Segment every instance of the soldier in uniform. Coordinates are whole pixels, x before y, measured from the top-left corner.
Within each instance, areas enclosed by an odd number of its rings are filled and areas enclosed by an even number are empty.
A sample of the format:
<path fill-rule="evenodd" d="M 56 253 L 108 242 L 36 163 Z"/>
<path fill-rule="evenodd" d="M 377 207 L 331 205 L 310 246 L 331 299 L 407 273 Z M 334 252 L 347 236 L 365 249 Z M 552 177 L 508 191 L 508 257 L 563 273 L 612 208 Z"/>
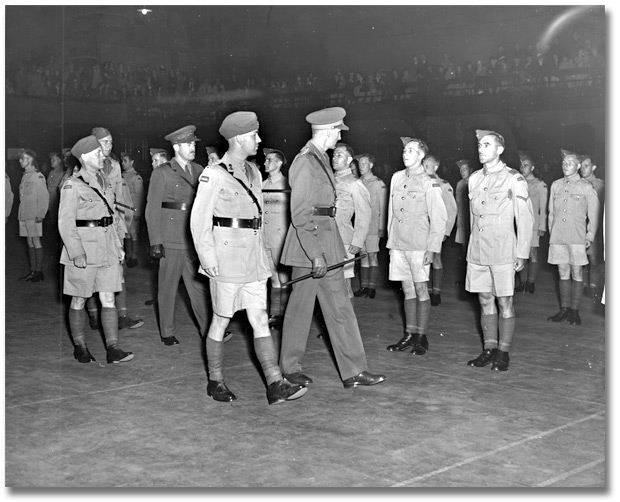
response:
<path fill-rule="evenodd" d="M 498 132 L 477 129 L 479 160 L 484 167 L 471 175 L 468 182 L 470 203 L 471 231 L 467 260 L 466 291 L 477 293 L 481 308 L 481 322 L 484 343 L 483 352 L 475 359 L 468 361 L 469 366 L 482 367 L 492 363 L 492 370 L 505 371 L 509 368 L 509 350 L 515 327 L 515 317 L 513 301 L 515 273 L 520 271 L 529 255 L 533 224 L 532 206 L 528 196 L 527 183 L 519 172 L 508 167 L 500 158 L 505 148 L 505 140 Z"/>
<path fill-rule="evenodd" d="M 265 207 L 263 214 L 263 230 L 265 243 L 271 266 L 271 284 L 269 314 L 269 325 L 275 328 L 281 328 L 283 318 L 290 290 L 290 286 L 283 287 L 282 284 L 288 280 L 288 272 L 280 263 L 281 254 L 290 221 L 290 195 L 286 190 L 290 190 L 287 179 L 282 173 L 282 169 L 286 162 L 285 154 L 278 149 L 264 148 L 263 151 L 265 158 L 264 168 L 268 176 L 263 182 L 262 186 L 263 190 L 282 190 L 278 192 L 263 192 L 263 199 Z"/>
<path fill-rule="evenodd" d="M 604 281 L 605 273 L 604 275 L 603 239 L 602 232 L 598 230 L 591 245 L 586 251 L 589 264 L 584 269 L 584 296 L 588 297 L 592 297 L 596 300 L 600 298 L 602 287 L 599 281 Z M 598 197 L 600 208 L 604 208 L 605 196 L 605 186 L 603 180 L 596 177 L 595 172 L 598 166 L 594 163 L 591 154 L 584 154 L 581 159 L 580 175 L 584 179 L 592 184 Z M 602 229 L 602 220 L 599 218 L 598 229 Z M 603 211 L 601 209 L 598 213 L 602 215 Z"/>
<path fill-rule="evenodd" d="M 466 273 L 466 258 L 470 234 L 470 213 L 468 193 L 468 180 L 472 172 L 469 160 L 461 159 L 456 162 L 461 178 L 457 183 L 455 191 L 455 198 L 457 206 L 457 215 L 456 224 L 455 243 L 460 245 L 459 262 L 459 279 L 457 283 L 463 285 Z"/>
<path fill-rule="evenodd" d="M 386 237 L 387 192 L 387 188 L 384 182 L 372 172 L 376 158 L 368 153 L 364 153 L 358 156 L 359 168 L 362 181 L 370 194 L 371 216 L 368 232 L 360 253 L 367 255 L 360 260 L 360 289 L 353 294 L 357 297 L 375 298 L 376 288 L 378 280 L 379 270 L 378 256 L 380 239 Z"/>
<path fill-rule="evenodd" d="M 47 178 L 47 187 L 49 195 L 49 213 L 46 222 L 48 238 L 51 245 L 50 256 L 54 255 L 57 259 L 60 249 L 61 243 L 57 225 L 58 221 L 58 210 L 60 194 L 59 186 L 65 172 L 65 169 L 60 152 L 50 152 L 49 155 L 51 165 L 51 169 Z"/>
<path fill-rule="evenodd" d="M 12 210 L 14 199 L 14 194 L 12 190 L 11 183 L 9 175 L 5 171 L 5 224 L 8 223 L 8 219 L 10 214 Z"/>
<path fill-rule="evenodd" d="M 132 221 L 128 229 L 129 238 L 125 237 L 125 245 L 126 253 L 129 257 L 126 263 L 129 268 L 134 267 L 138 265 L 137 254 L 138 256 L 138 235 L 143 211 L 144 201 L 144 186 L 142 176 L 135 170 L 135 157 L 130 153 L 125 152 L 121 156 L 123 172 L 123 177 L 127 185 L 134 209 Z"/>
<path fill-rule="evenodd" d="M 49 197 L 45 177 L 37 168 L 36 154 L 33 150 L 27 149 L 21 152 L 19 158 L 20 165 L 24 171 L 19 188 L 20 201 L 18 210 L 19 230 L 19 235 L 27 239 L 30 267 L 30 273 L 18 279 L 21 281 L 38 282 L 44 280 L 44 275 L 42 271 L 44 254 L 41 238 L 43 234 L 42 225 L 49 206 Z"/>
<path fill-rule="evenodd" d="M 158 282 L 158 293 L 157 297 L 160 337 L 165 346 L 179 345 L 174 319 L 175 304 L 179 282 L 182 277 L 189 297 L 193 312 L 198 322 L 201 337 L 205 336 L 208 325 L 208 291 L 207 280 L 198 274 L 198 261 L 191 237 L 189 224 L 191 208 L 195 197 L 199 178 L 204 168 L 193 161 L 195 157 L 195 142 L 200 141 L 194 134 L 196 127 L 190 124 L 165 136 L 166 140 L 171 142 L 175 155 L 171 161 L 160 165 L 152 171 L 148 190 L 145 214 L 150 244 L 150 256 L 159 261 Z"/>
<path fill-rule="evenodd" d="M 208 164 L 216 164 L 220 162 L 220 159 L 218 153 L 217 148 L 213 146 L 209 146 L 205 147 L 207 155 Z"/>
<path fill-rule="evenodd" d="M 165 150 L 160 148 L 150 148 L 149 151 L 152 161 L 152 168 L 155 169 L 159 167 L 160 165 L 170 161 L 170 157 L 169 153 Z"/>
<path fill-rule="evenodd" d="M 63 243 L 60 261 L 65 267 L 63 293 L 72 297 L 69 312 L 69 326 L 75 347 L 74 358 L 82 364 L 96 361 L 87 348 L 85 336 L 85 324 L 86 318 L 84 307 L 87 299 L 97 291 L 102 305 L 101 322 L 106 344 L 108 364 L 131 361 L 135 355 L 118 347 L 118 316 L 115 304 L 115 293 L 121 289 L 123 252 L 122 245 L 123 231 L 120 227 L 120 219 L 115 217 L 113 183 L 103 171 L 104 154 L 96 137 L 92 135 L 79 140 L 70 151 L 82 164 L 81 170 L 66 181 L 61 190 L 58 224 Z"/>
<path fill-rule="evenodd" d="M 260 140 L 258 133 L 259 124 L 255 112 L 239 111 L 228 115 L 221 124 L 219 132 L 228 142 L 229 147 L 219 164 L 211 164 L 203 171 L 191 216 L 191 231 L 200 261 L 200 273 L 209 277 L 213 314 L 206 340 L 206 351 L 208 366 L 207 395 L 218 401 L 235 401 L 236 397 L 225 383 L 223 373 L 224 346 L 223 341 L 225 330 L 236 311 L 245 309 L 248 320 L 253 329 L 255 351 L 267 382 L 267 398 L 270 405 L 300 398 L 307 392 L 307 386 L 291 384 L 284 379 L 278 365 L 277 354 L 268 323 L 267 308 L 267 280 L 272 273 L 263 238 L 262 217 L 264 210 L 262 199 L 262 178 L 258 167 L 246 159 L 256 154 Z"/>
<path fill-rule="evenodd" d="M 353 149 L 346 143 L 337 143 L 332 158 L 332 166 L 334 170 L 336 191 L 336 223 L 347 252 L 346 259 L 352 259 L 360 252 L 367 236 L 371 218 L 371 210 L 370 195 L 363 182 L 352 173 Z M 353 292 L 351 286 L 351 278 L 354 277 L 355 264 L 351 262 L 343 267 L 349 299 L 353 297 Z"/>
<path fill-rule="evenodd" d="M 527 183 L 529 197 L 532 204 L 534 219 L 534 223 L 532 237 L 530 247 L 530 255 L 523 269 L 518 273 L 519 283 L 515 288 L 515 292 L 521 292 L 525 290 L 529 293 L 535 293 L 535 282 L 538 271 L 538 261 L 539 239 L 546 233 L 547 217 L 547 209 L 548 191 L 546 183 L 534 175 L 535 164 L 533 158 L 529 155 L 525 153 L 520 153 L 520 171 Z"/>
<path fill-rule="evenodd" d="M 327 150 L 333 149 L 341 137 L 341 131 L 350 129 L 343 122 L 346 112 L 343 108 L 333 107 L 311 113 L 305 118 L 312 128 L 312 137 L 295 158 L 289 170 L 289 182 L 291 186 L 291 224 L 288 231 L 281 259 L 282 263 L 292 266 L 292 276 L 293 280 L 312 272 L 312 278 L 302 280 L 294 284 L 284 318 L 280 364 L 286 379 L 293 383 L 305 385 L 312 383 L 311 379 L 303 373 L 301 364 L 305 351 L 316 299 L 318 298 L 341 377 L 345 388 L 377 384 L 385 380 L 385 375 L 374 375 L 368 372 L 366 357 L 357 321 L 351 301 L 347 297 L 347 288 L 342 267 L 328 268 L 345 260 L 347 253 L 335 221 L 336 188 L 334 176 L 328 160 Z"/>
<path fill-rule="evenodd" d="M 425 172 L 433 179 L 439 181 L 442 192 L 442 199 L 446 208 L 447 214 L 447 219 L 445 233 L 442 242 L 446 240 L 451 234 L 454 227 L 457 215 L 457 206 L 452 187 L 449 182 L 441 178 L 436 174 L 440 165 L 440 159 L 435 155 L 429 155 L 424 158 L 423 164 Z M 443 266 L 440 252 L 434 254 L 432 258 L 430 284 L 431 286 L 430 295 L 431 306 L 438 306 L 441 302 L 441 291 L 443 280 Z"/>
<path fill-rule="evenodd" d="M 564 177 L 553 182 L 551 186 L 549 201 L 549 225 L 550 237 L 548 263 L 558 265 L 559 279 L 560 311 L 547 319 L 556 322 L 567 321 L 571 324 L 580 325 L 579 309 L 583 293 L 583 267 L 589 263 L 586 253 L 594 241 L 598 228 L 600 205 L 596 192 L 592 184 L 579 176 L 580 160 L 578 154 L 562 149 L 562 169 Z"/>
<path fill-rule="evenodd" d="M 387 346 L 387 350 L 400 352 L 410 349 L 412 354 L 423 355 L 428 351 L 429 346 L 427 332 L 431 306 L 428 288 L 430 266 L 434 256 L 441 251 L 441 246 L 445 233 L 447 218 L 447 211 L 443 201 L 440 183 L 426 174 L 423 164 L 423 160 L 428 151 L 428 146 L 422 139 L 407 137 L 400 137 L 404 147 L 402 156 L 405 168 L 395 173 L 391 181 L 388 214 L 388 237 L 387 246 L 390 250 L 390 260 L 389 277 L 391 281 L 401 281 L 404 296 L 405 328 L 404 336 L 395 344 Z"/>

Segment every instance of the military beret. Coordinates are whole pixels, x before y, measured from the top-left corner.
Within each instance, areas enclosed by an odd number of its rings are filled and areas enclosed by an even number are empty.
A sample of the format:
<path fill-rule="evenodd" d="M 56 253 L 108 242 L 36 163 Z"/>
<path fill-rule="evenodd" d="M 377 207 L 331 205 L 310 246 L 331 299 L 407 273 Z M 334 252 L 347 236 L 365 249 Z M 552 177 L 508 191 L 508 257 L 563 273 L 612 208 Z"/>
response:
<path fill-rule="evenodd" d="M 267 148 L 263 148 L 263 152 L 266 158 L 269 154 L 273 153 L 279 155 L 281 158 L 283 165 L 285 165 L 287 161 L 285 156 L 284 153 L 279 150 L 275 149 Z"/>
<path fill-rule="evenodd" d="M 165 150 L 161 148 L 151 148 L 150 147 L 149 152 L 151 156 L 152 157 L 158 154 L 166 153 L 166 150 Z"/>
<path fill-rule="evenodd" d="M 30 149 L 22 149 L 20 153 L 20 155 L 25 154 L 35 159 L 37 158 L 37 156 L 36 152 Z"/>
<path fill-rule="evenodd" d="M 404 146 L 405 146 L 409 143 L 414 140 L 413 138 L 409 137 L 402 137 L 400 138 L 403 145 Z"/>
<path fill-rule="evenodd" d="M 484 137 L 491 134 L 498 134 L 493 131 L 487 130 L 476 130 L 476 136 L 479 142 L 483 137 Z"/>
<path fill-rule="evenodd" d="M 91 135 L 81 139 L 72 147 L 71 152 L 76 158 L 80 159 L 81 155 L 89 153 L 101 147 L 96 136 Z"/>
<path fill-rule="evenodd" d="M 311 124 L 312 128 L 321 130 L 328 129 L 334 129 L 349 130 L 349 127 L 344 124 L 343 120 L 346 115 L 346 110 L 340 107 L 330 107 L 332 108 L 327 108 L 317 111 L 311 113 L 306 116 L 306 121 Z"/>
<path fill-rule="evenodd" d="M 107 129 L 103 127 L 94 127 L 91 133 L 92 135 L 96 137 L 97 140 L 100 140 L 106 137 L 111 136 L 111 134 L 108 129 Z"/>
<path fill-rule="evenodd" d="M 173 144 L 185 143 L 189 143 L 199 141 L 201 140 L 195 136 L 194 133 L 197 127 L 193 125 L 188 125 L 173 132 L 166 135 L 164 139 L 171 142 Z"/>
<path fill-rule="evenodd" d="M 564 158 L 567 156 L 573 156 L 578 157 L 578 154 L 574 152 L 563 149 L 561 149 L 562 158 Z"/>
<path fill-rule="evenodd" d="M 259 129 L 259 124 L 257 116 L 254 112 L 246 111 L 237 111 L 225 117 L 219 129 L 220 134 L 227 140 L 228 140 L 238 135 L 249 133 Z"/>
<path fill-rule="evenodd" d="M 466 159 L 461 159 L 456 162 L 456 165 L 460 168 L 464 165 L 470 165 L 470 161 Z"/>
<path fill-rule="evenodd" d="M 212 146 L 205 146 L 207 155 L 212 154 L 216 154 L 218 153 L 218 149 L 216 147 Z"/>

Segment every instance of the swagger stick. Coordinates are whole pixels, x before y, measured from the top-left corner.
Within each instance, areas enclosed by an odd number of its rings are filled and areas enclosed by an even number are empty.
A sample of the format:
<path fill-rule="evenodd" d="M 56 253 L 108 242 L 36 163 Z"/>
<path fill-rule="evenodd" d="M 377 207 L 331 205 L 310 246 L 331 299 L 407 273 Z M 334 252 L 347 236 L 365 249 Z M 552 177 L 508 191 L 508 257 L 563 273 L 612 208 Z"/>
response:
<path fill-rule="evenodd" d="M 363 254 L 347 260 L 327 267 L 327 271 L 333 270 L 333 269 L 341 267 L 347 264 L 363 258 L 367 256 L 367 254 Z M 312 273 L 307 274 L 292 280 L 282 283 L 282 287 L 313 277 Z"/>

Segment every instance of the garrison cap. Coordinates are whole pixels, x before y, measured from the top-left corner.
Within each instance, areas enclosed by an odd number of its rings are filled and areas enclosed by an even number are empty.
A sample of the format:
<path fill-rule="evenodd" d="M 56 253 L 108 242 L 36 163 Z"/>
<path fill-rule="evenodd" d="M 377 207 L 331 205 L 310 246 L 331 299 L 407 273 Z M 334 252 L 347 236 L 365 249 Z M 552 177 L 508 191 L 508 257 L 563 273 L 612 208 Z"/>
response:
<path fill-rule="evenodd" d="M 287 161 L 285 156 L 283 152 L 279 150 L 275 149 L 267 148 L 263 148 L 263 152 L 265 157 L 270 154 L 273 153 L 277 154 L 281 156 L 283 165 L 285 165 Z"/>
<path fill-rule="evenodd" d="M 173 144 L 185 143 L 189 143 L 199 141 L 201 140 L 195 136 L 194 133 L 197 127 L 193 125 L 188 125 L 166 135 L 164 139 L 171 142 Z"/>
<path fill-rule="evenodd" d="M 573 156 L 578 157 L 578 154 L 574 152 L 563 149 L 561 149 L 562 158 L 564 158 L 567 156 Z"/>
<path fill-rule="evenodd" d="M 25 154 L 29 156 L 34 159 L 38 158 L 37 157 L 37 155 L 35 151 L 30 149 L 23 149 L 20 151 L 20 155 Z"/>
<path fill-rule="evenodd" d="M 471 166 L 470 161 L 466 159 L 461 159 L 456 162 L 456 165 L 460 168 L 464 165 L 466 165 Z"/>
<path fill-rule="evenodd" d="M 346 115 L 346 110 L 340 107 L 332 107 L 313 112 L 306 116 L 306 121 L 311 124 L 312 128 L 320 130 L 327 129 L 334 129 L 349 130 L 349 127 L 344 124 L 343 120 Z"/>
<path fill-rule="evenodd" d="M 212 154 L 217 154 L 218 152 L 217 148 L 213 146 L 205 146 L 207 155 Z"/>
<path fill-rule="evenodd" d="M 167 153 L 167 151 L 161 148 L 151 148 L 150 147 L 149 152 L 151 156 L 152 157 L 158 154 L 165 153 Z"/>
<path fill-rule="evenodd" d="M 479 142 L 483 137 L 484 137 L 491 134 L 498 134 L 494 131 L 486 130 L 476 130 L 476 136 Z"/>
<path fill-rule="evenodd" d="M 414 140 L 413 138 L 409 137 L 402 137 L 400 138 L 403 145 L 404 146 L 405 146 L 409 143 Z"/>
<path fill-rule="evenodd" d="M 225 117 L 219 129 L 220 134 L 227 140 L 239 135 L 245 134 L 259 129 L 259 124 L 257 116 L 254 112 L 248 111 L 237 111 Z"/>
<path fill-rule="evenodd" d="M 91 135 L 81 139 L 72 147 L 71 152 L 76 158 L 80 159 L 81 155 L 89 153 L 101 147 L 96 136 Z"/>
<path fill-rule="evenodd" d="M 96 137 L 97 140 L 100 140 L 108 136 L 112 136 L 109 130 L 103 127 L 94 127 L 91 133 L 92 135 Z"/>

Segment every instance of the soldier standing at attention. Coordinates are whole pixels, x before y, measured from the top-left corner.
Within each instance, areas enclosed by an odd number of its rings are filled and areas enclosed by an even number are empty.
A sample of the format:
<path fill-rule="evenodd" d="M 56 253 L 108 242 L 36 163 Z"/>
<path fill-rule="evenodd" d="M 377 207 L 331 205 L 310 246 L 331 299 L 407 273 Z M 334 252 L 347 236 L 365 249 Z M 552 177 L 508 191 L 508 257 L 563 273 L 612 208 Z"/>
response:
<path fill-rule="evenodd" d="M 262 219 L 263 210 L 262 195 L 262 179 L 258 167 L 246 159 L 256 154 L 260 140 L 258 132 L 259 124 L 255 112 L 241 111 L 228 115 L 221 124 L 219 132 L 228 142 L 229 147 L 219 164 L 211 164 L 203 171 L 191 216 L 191 231 L 200 261 L 200 273 L 209 277 L 213 316 L 206 339 L 208 374 L 207 395 L 218 401 L 235 401 L 236 397 L 225 383 L 223 373 L 225 330 L 236 311 L 245 309 L 248 320 L 253 329 L 255 353 L 261 365 L 267 384 L 267 398 L 270 405 L 300 398 L 308 391 L 305 385 L 291 384 L 284 380 L 278 364 L 276 351 L 268 323 L 267 308 L 267 280 L 272 273 L 263 238 Z"/>
<path fill-rule="evenodd" d="M 462 289 L 466 273 L 466 259 L 468 246 L 470 235 L 470 213 L 468 193 L 468 180 L 472 172 L 470 161 L 465 159 L 461 159 L 456 162 L 461 178 L 457 183 L 455 191 L 455 198 L 457 206 L 457 215 L 456 224 L 455 243 L 460 245 L 459 262 L 459 278 L 457 282 Z"/>
<path fill-rule="evenodd" d="M 550 237 L 548 263 L 558 265 L 559 278 L 560 311 L 547 319 L 556 322 L 567 321 L 571 324 L 580 325 L 579 309 L 583 293 L 583 267 L 588 264 L 587 252 L 595 238 L 598 228 L 600 205 L 596 192 L 592 184 L 579 176 L 580 160 L 579 155 L 562 149 L 562 169 L 564 177 L 553 182 L 550 192 L 549 205 L 549 225 Z"/>
<path fill-rule="evenodd" d="M 433 179 L 439 181 L 442 192 L 442 199 L 446 208 L 447 214 L 447 219 L 445 233 L 442 242 L 446 240 L 451 234 L 454 227 L 457 215 L 457 206 L 452 187 L 449 182 L 441 178 L 436 174 L 440 165 L 440 159 L 435 155 L 429 155 L 424 158 L 423 164 L 425 172 Z M 431 281 L 430 300 L 432 306 L 438 306 L 441 302 L 441 291 L 443 280 L 443 266 L 440 252 L 434 254 L 431 266 Z"/>
<path fill-rule="evenodd" d="M 405 168 L 392 175 L 388 214 L 388 239 L 387 246 L 390 250 L 389 279 L 395 281 L 401 281 L 404 296 L 405 334 L 397 343 L 386 347 L 390 351 L 404 351 L 410 349 L 413 355 L 424 355 L 429 349 L 427 331 L 431 308 L 428 287 L 430 266 L 434 256 L 441 251 L 441 246 L 445 233 L 447 218 L 447 211 L 443 201 L 440 183 L 426 174 L 423 164 L 423 160 L 428 151 L 428 146 L 422 139 L 407 137 L 400 137 L 404 147 L 402 156 Z"/>
<path fill-rule="evenodd" d="M 127 266 L 131 268 L 138 265 L 138 235 L 143 211 L 144 201 L 144 186 L 142 176 L 135 170 L 135 157 L 130 153 L 123 153 L 121 156 L 123 175 L 122 175 L 126 182 L 134 208 L 132 221 L 128 229 L 129 238 L 125 237 L 125 245 L 128 257 L 127 262 Z"/>
<path fill-rule="evenodd" d="M 509 350 L 515 330 L 515 315 L 513 301 L 515 273 L 520 271 L 529 255 L 533 224 L 533 211 L 528 196 L 527 183 L 519 172 L 508 167 L 500 158 L 505 148 L 505 140 L 498 132 L 477 129 L 479 160 L 484 167 L 471 175 L 468 182 L 472 228 L 468 250 L 467 263 L 466 291 L 478 294 L 481 310 L 481 321 L 484 345 L 483 352 L 476 358 L 467 362 L 469 366 L 482 367 L 492 363 L 492 370 L 505 371 L 509 368 Z"/>
<path fill-rule="evenodd" d="M 528 185 L 528 192 L 530 200 L 532 204 L 534 219 L 532 238 L 530 246 L 530 251 L 529 260 L 526 261 L 527 265 L 518 273 L 519 283 L 515 288 L 515 292 L 521 292 L 525 290 L 529 293 L 535 293 L 535 282 L 538 271 L 538 261 L 539 239 L 546 233 L 547 217 L 547 210 L 548 190 L 545 182 L 535 176 L 533 173 L 535 166 L 533 158 L 529 154 L 520 153 L 520 171 Z"/>

